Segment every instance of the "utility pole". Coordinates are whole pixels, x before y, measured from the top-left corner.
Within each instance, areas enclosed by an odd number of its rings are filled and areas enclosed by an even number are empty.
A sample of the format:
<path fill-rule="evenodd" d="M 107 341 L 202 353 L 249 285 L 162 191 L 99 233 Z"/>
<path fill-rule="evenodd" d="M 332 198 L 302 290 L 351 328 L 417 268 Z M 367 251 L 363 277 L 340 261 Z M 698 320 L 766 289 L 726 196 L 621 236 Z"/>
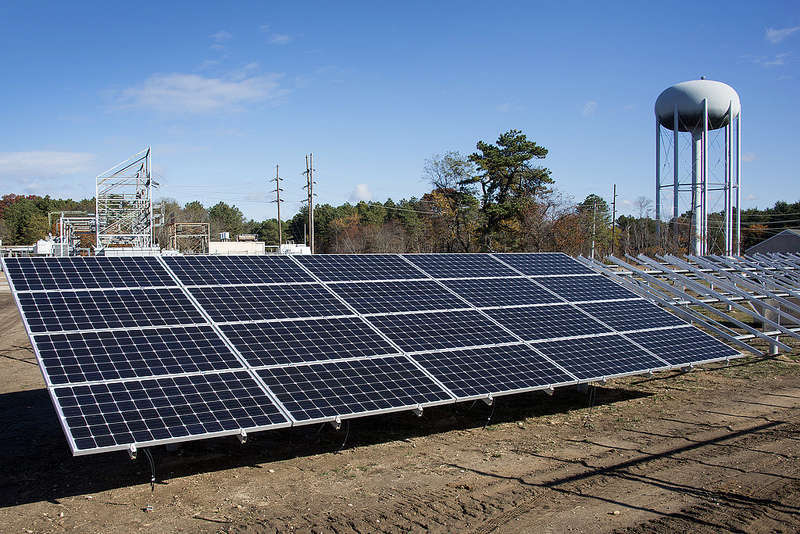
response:
<path fill-rule="evenodd" d="M 276 200 L 272 201 L 277 204 L 277 214 L 278 230 L 279 252 L 282 245 L 282 223 L 280 209 L 281 203 L 280 192 L 283 190 L 280 186 L 279 167 L 280 166 L 276 165 L 276 176 L 272 181 L 276 183 L 276 189 L 272 192 L 276 192 Z"/>
<path fill-rule="evenodd" d="M 616 189 L 616 184 L 613 184 L 612 201 L 612 227 L 611 242 L 610 251 L 613 256 L 614 250 L 615 231 L 616 225 L 616 196 L 617 198 Z"/>
<path fill-rule="evenodd" d="M 594 260 L 595 254 L 595 247 L 596 225 L 596 221 L 597 203 L 595 198 L 593 205 L 593 217 L 592 234 L 591 255 L 591 259 Z"/>
<path fill-rule="evenodd" d="M 305 174 L 307 179 L 307 183 L 306 187 L 308 195 L 307 203 L 308 207 L 308 233 L 309 243 L 312 255 L 314 252 L 314 220 L 313 216 L 314 210 L 314 197 L 313 188 L 314 184 L 313 173 L 313 154 L 306 155 L 306 169 Z"/>

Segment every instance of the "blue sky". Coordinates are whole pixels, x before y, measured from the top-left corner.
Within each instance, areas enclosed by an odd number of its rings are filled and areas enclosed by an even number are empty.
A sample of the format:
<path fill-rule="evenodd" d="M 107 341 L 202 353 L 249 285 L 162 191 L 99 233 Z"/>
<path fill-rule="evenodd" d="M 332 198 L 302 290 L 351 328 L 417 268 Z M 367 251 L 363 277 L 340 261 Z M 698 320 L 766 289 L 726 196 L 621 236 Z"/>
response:
<path fill-rule="evenodd" d="M 794 2 L 714 2 L 688 3 L 450 3 L 446 2 L 340 3 L 263 2 L 255 3 L 40 3 L 7 1 L 0 4 L 0 55 L 4 60 L 0 91 L 0 192 L 79 197 L 93 196 L 95 175 L 151 144 L 160 197 L 211 204 L 221 200 L 238 205 L 249 218 L 274 217 L 266 180 L 280 163 L 289 215 L 301 205 L 305 153 L 314 152 L 319 203 L 420 196 L 430 188 L 421 178 L 425 158 L 449 150 L 471 153 L 477 140 L 494 141 L 501 132 L 515 127 L 551 151 L 544 164 L 552 170 L 558 189 L 578 200 L 593 192 L 607 198 L 616 182 L 621 212 L 633 212 L 637 196 L 654 197 L 654 100 L 666 86 L 702 75 L 731 84 L 741 95 L 743 114 L 743 195 L 745 207 L 800 200 L 800 178 L 795 160 L 800 122 L 800 5 Z"/>

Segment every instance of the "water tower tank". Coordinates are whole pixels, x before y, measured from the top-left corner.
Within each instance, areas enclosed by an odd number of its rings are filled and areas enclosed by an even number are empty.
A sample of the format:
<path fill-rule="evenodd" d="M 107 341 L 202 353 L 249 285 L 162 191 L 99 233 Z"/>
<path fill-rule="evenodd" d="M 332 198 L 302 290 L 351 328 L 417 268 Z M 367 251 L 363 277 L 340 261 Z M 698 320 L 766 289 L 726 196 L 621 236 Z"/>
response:
<path fill-rule="evenodd" d="M 685 132 L 702 128 L 703 104 L 704 98 L 707 102 L 708 110 L 708 129 L 712 130 L 721 128 L 729 124 L 732 118 L 739 115 L 741 107 L 739 96 L 735 90 L 727 84 L 716 81 L 702 79 L 678 83 L 664 90 L 657 99 L 655 105 L 655 113 L 660 124 L 670 130 L 674 129 L 674 114 L 677 105 L 679 131 Z"/>
<path fill-rule="evenodd" d="M 661 190 L 671 189 L 673 194 L 672 210 L 675 244 L 679 233 L 679 192 L 691 192 L 689 243 L 689 254 L 699 255 L 720 252 L 726 255 L 738 254 L 740 250 L 741 234 L 740 212 L 741 198 L 741 104 L 739 96 L 733 88 L 723 82 L 701 79 L 678 83 L 667 88 L 658 96 L 654 108 L 656 120 L 656 219 L 661 220 Z M 691 138 L 691 181 L 681 175 L 680 152 L 685 143 L 679 141 L 682 132 L 688 132 Z M 723 221 L 721 228 L 711 228 L 708 211 L 718 205 L 709 197 L 722 193 Z M 725 128 L 722 143 L 709 143 L 709 132 Z M 672 182 L 662 183 L 662 162 L 672 167 Z M 709 169 L 709 161 L 723 163 L 721 175 Z M 662 142 L 662 127 L 673 132 Z M 708 153 L 716 148 L 718 154 L 711 159 Z M 723 234 L 721 246 L 716 244 L 721 241 L 713 236 Z M 667 148 L 662 160 L 662 148 Z"/>

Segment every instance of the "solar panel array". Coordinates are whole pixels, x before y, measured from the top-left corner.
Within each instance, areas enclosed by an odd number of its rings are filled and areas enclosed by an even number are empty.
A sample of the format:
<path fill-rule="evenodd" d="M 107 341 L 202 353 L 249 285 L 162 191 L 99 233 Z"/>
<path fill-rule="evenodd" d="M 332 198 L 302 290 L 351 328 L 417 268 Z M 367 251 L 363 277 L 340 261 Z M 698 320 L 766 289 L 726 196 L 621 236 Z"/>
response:
<path fill-rule="evenodd" d="M 55 406 L 75 455 L 98 452 L 356 417 L 567 385 L 735 357 L 739 353 L 561 253 L 517 254 L 407 254 L 284 256 L 197 256 L 102 258 L 5 258 L 4 266 Z"/>

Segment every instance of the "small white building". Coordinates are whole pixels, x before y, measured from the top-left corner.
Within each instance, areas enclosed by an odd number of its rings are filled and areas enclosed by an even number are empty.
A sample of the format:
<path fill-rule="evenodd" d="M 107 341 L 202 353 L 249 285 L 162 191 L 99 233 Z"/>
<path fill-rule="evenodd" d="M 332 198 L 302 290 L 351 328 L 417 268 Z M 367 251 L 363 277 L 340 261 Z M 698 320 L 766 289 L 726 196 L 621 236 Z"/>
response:
<path fill-rule="evenodd" d="M 261 241 L 210 241 L 209 246 L 209 255 L 265 255 L 265 243 Z"/>

